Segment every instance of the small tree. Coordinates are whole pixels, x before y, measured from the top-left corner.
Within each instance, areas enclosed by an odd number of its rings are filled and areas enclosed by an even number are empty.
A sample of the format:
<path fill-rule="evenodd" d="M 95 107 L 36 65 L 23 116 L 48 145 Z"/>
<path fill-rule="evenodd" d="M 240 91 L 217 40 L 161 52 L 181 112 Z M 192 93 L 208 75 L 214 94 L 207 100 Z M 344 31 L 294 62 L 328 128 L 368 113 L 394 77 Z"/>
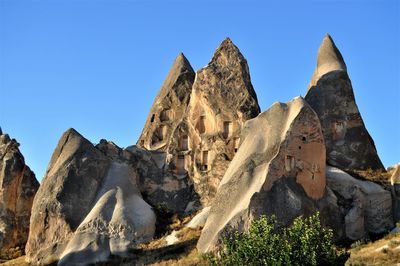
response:
<path fill-rule="evenodd" d="M 235 232 L 223 239 L 224 246 L 219 255 L 211 254 L 208 256 L 210 265 L 343 265 L 347 258 L 347 254 L 338 254 L 336 248 L 333 244 L 332 239 L 333 235 L 331 230 L 323 228 L 320 223 L 319 213 L 307 218 L 299 217 L 294 220 L 292 225 L 287 228 L 278 226 L 275 216 L 269 219 L 263 216 L 253 221 L 248 232 L 244 233 Z"/>

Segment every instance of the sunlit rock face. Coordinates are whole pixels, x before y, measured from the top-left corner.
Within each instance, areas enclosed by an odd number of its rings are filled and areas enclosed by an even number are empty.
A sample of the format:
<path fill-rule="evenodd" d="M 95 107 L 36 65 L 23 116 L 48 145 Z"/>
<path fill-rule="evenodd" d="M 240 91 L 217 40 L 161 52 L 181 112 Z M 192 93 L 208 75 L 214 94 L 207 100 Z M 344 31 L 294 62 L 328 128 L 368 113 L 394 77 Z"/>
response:
<path fill-rule="evenodd" d="M 211 203 L 215 195 L 218 185 L 239 147 L 240 141 L 240 134 L 244 124 L 247 120 L 253 118 L 259 114 L 260 110 L 255 92 L 251 83 L 249 69 L 246 60 L 230 39 L 225 39 L 216 51 L 208 65 L 197 72 L 190 100 L 188 116 L 191 154 L 191 176 L 195 185 L 195 190 L 200 196 L 202 204 L 206 206 Z"/>
<path fill-rule="evenodd" d="M 9 259 L 22 254 L 13 254 L 9 249 L 17 247 L 22 250 L 28 238 L 29 226 L 29 221 L 31 213 L 31 209 L 34 196 L 39 187 L 39 183 L 36 179 L 34 174 L 25 163 L 24 158 L 19 149 L 19 145 L 15 139 L 10 139 L 9 134 L 3 134 L 0 128 L 0 219 L 0 258 L 5 258 Z"/>
<path fill-rule="evenodd" d="M 338 198 L 338 204 L 340 205 L 342 214 L 344 218 L 344 225 L 345 237 L 351 240 L 358 240 L 373 235 L 384 234 L 393 228 L 392 203 L 391 193 L 383 188 L 379 185 L 373 182 L 357 179 L 351 176 L 347 173 L 335 167 L 328 166 L 326 171 L 327 179 L 327 185 L 335 194 Z"/>
<path fill-rule="evenodd" d="M 129 249 L 141 243 L 152 240 L 155 229 L 155 214 L 149 204 L 143 200 L 142 195 L 144 175 L 149 178 L 157 176 L 158 168 L 148 152 L 136 147 L 121 149 L 113 143 L 102 140 L 95 146 L 81 135 L 75 129 L 69 129 L 62 136 L 53 154 L 41 186 L 34 200 L 31 214 L 29 237 L 26 247 L 26 261 L 36 264 L 48 264 L 58 261 L 62 265 L 70 265 L 94 263 L 100 261 L 105 261 L 112 255 L 124 256 Z"/>
<path fill-rule="evenodd" d="M 393 172 L 391 176 L 392 195 L 393 201 L 393 217 L 395 222 L 399 222 L 400 220 L 400 163 L 398 163 L 394 168 Z"/>
<path fill-rule="evenodd" d="M 340 215 L 335 196 L 331 191 L 326 189 L 325 162 L 325 147 L 320 123 L 316 114 L 303 98 L 299 97 L 286 104 L 276 103 L 269 109 L 257 117 L 246 122 L 242 131 L 242 143 L 219 186 L 216 196 L 197 246 L 201 252 L 206 252 L 214 249 L 226 231 L 237 230 L 245 230 L 254 218 L 264 214 L 277 216 L 279 223 L 288 224 L 297 216 L 310 214 L 318 210 L 323 214 L 324 223 L 337 228 L 340 234 Z"/>
<path fill-rule="evenodd" d="M 360 113 L 356 104 L 353 90 L 344 61 L 341 54 L 335 45 L 331 37 L 328 34 L 324 39 L 318 51 L 317 66 L 314 73 L 305 99 L 315 111 L 319 117 L 324 135 L 327 151 L 327 162 L 331 165 L 350 172 L 369 169 L 376 170 L 385 170 L 375 148 L 374 142 L 366 129 Z"/>
<path fill-rule="evenodd" d="M 149 150 L 154 150 L 167 152 L 169 149 L 171 144 L 174 140 L 174 135 L 175 131 L 186 115 L 187 107 L 189 102 L 193 84 L 195 77 L 195 73 L 186 57 L 181 52 L 176 58 L 172 66 L 168 75 L 158 93 L 152 106 L 144 127 L 137 143 L 140 146 Z"/>
<path fill-rule="evenodd" d="M 195 195 L 191 200 L 186 202 L 186 211 L 209 205 L 213 198 L 219 183 L 240 144 L 240 133 L 245 121 L 256 116 L 260 111 L 255 93 L 251 83 L 247 61 L 229 38 L 222 42 L 207 66 L 199 70 L 195 75 L 188 61 L 182 55 L 178 56 L 152 107 L 141 136 L 138 141 L 138 145 L 152 151 L 155 159 L 162 168 L 175 177 L 170 184 L 187 180 L 187 185 L 193 187 Z M 173 190 L 179 190 L 182 188 L 174 186 Z"/>

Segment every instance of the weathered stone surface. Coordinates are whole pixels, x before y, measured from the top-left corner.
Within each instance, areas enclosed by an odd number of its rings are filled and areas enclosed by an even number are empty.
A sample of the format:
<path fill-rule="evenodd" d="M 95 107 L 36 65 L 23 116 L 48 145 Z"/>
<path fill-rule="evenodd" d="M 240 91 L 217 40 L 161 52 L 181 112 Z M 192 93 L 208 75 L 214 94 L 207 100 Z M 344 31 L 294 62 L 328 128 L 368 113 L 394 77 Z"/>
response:
<path fill-rule="evenodd" d="M 345 227 L 346 237 L 352 240 L 360 239 L 370 234 L 379 234 L 387 232 L 393 227 L 392 208 L 392 201 L 390 192 L 384 189 L 377 184 L 369 181 L 358 180 L 341 170 L 333 167 L 328 166 L 326 171 L 327 181 L 327 185 L 336 195 L 339 199 L 339 204 L 345 217 Z"/>
<path fill-rule="evenodd" d="M 196 191 L 200 196 L 203 206 L 209 205 L 213 199 L 220 181 L 239 147 L 241 129 L 246 121 L 257 116 L 260 111 L 256 94 L 251 83 L 249 70 L 247 62 L 237 47 L 227 37 L 221 44 L 214 54 L 208 65 L 197 72 L 190 99 L 188 116 L 189 140 L 189 147 L 190 153 L 187 157 L 185 167 L 194 182 Z"/>
<path fill-rule="evenodd" d="M 136 185 L 136 173 L 127 163 L 113 162 L 103 183 L 102 187 L 97 196 L 96 204 L 77 229 L 68 244 L 61 257 L 59 265 L 84 265 L 101 261 L 106 261 L 111 254 L 122 256 L 126 255 L 128 250 L 143 242 L 150 241 L 154 235 L 156 218 L 154 213 L 150 206 L 142 198 L 139 190 Z"/>
<path fill-rule="evenodd" d="M 399 222 L 400 220 L 400 163 L 395 166 L 395 167 L 391 176 L 392 195 L 393 201 L 393 217 L 395 222 Z"/>
<path fill-rule="evenodd" d="M 182 118 L 186 115 L 186 111 L 189 101 L 193 83 L 195 78 L 195 73 L 186 57 L 181 52 L 175 60 L 171 69 L 160 90 L 157 95 L 155 100 L 152 106 L 141 135 L 137 143 L 140 146 L 150 150 L 167 151 L 177 126 L 181 123 Z"/>
<path fill-rule="evenodd" d="M 95 148 L 92 144 L 73 129 L 69 129 L 62 136 L 53 154 L 44 178 L 34 200 L 31 214 L 29 237 L 26 248 L 26 260 L 33 263 L 47 263 L 58 259 L 72 235 L 77 228 L 90 211 L 94 203 L 97 193 L 103 182 L 103 178 L 107 172 L 111 161 L 101 152 Z"/>
<path fill-rule="evenodd" d="M 186 204 L 186 211 L 209 205 L 213 198 L 217 187 L 230 162 L 235 154 L 240 142 L 239 135 L 245 121 L 256 116 L 260 111 L 254 90 L 251 83 L 247 62 L 236 46 L 229 39 L 225 39 L 221 44 L 208 65 L 198 71 L 194 81 L 194 73 L 186 59 L 181 55 L 177 58 L 152 107 L 138 144 L 152 151 L 152 156 L 160 168 L 164 169 L 164 179 L 170 179 L 169 184 L 176 184 L 185 179 L 188 187 L 194 183 L 195 193 L 191 200 L 187 197 L 181 202 Z M 154 183 L 154 180 L 148 179 L 147 183 Z M 179 98 L 176 91 L 179 86 Z M 173 190 L 182 190 L 176 186 Z M 157 190 L 162 194 L 163 190 Z"/>
<path fill-rule="evenodd" d="M 15 139 L 10 139 L 8 134 L 3 134 L 0 128 L 0 257 L 9 259 L 14 256 L 7 251 L 17 248 L 23 248 L 28 238 L 30 216 L 33 199 L 39 187 L 39 183 L 36 179 L 34 174 L 25 163 L 24 158 L 19 149 L 19 145 Z"/>
<path fill-rule="evenodd" d="M 71 128 L 63 134 L 54 152 L 40 190 L 34 200 L 34 211 L 31 218 L 30 233 L 26 252 L 28 262 L 44 264 L 60 260 L 60 265 L 84 264 L 107 260 L 110 255 L 124 256 L 127 250 L 138 244 L 152 239 L 155 229 L 155 215 L 151 207 L 142 197 L 141 192 L 153 206 L 158 204 L 167 206 L 183 212 L 189 199 L 183 197 L 191 197 L 190 192 L 194 190 L 187 185 L 187 181 L 179 181 L 171 174 L 164 174 L 163 167 L 158 165 L 153 158 L 153 152 L 134 146 L 122 149 L 110 141 L 102 140 L 95 146 Z"/>
<path fill-rule="evenodd" d="M 327 35 L 324 39 L 318 51 L 317 66 L 310 83 L 308 91 L 305 99 L 315 111 L 318 115 L 321 122 L 325 140 L 327 155 L 327 163 L 346 171 L 350 171 L 365 170 L 370 168 L 374 170 L 385 170 L 378 156 L 373 140 L 366 129 L 360 113 L 356 104 L 352 86 L 342 56 L 329 35 Z"/>
<path fill-rule="evenodd" d="M 263 214 L 271 215 L 275 214 L 280 222 L 287 225 L 297 216 L 310 214 L 319 209 L 324 219 L 332 219 L 324 222 L 334 227 L 340 227 L 340 214 L 336 202 L 336 198 L 330 190 L 326 190 L 325 167 L 325 148 L 320 123 L 316 114 L 302 98 L 298 97 L 287 104 L 276 103 L 269 109 L 257 117 L 246 122 L 241 137 L 242 143 L 219 186 L 216 196 L 197 246 L 202 253 L 213 249 L 224 232 L 230 230 L 245 230 L 253 219 Z"/>

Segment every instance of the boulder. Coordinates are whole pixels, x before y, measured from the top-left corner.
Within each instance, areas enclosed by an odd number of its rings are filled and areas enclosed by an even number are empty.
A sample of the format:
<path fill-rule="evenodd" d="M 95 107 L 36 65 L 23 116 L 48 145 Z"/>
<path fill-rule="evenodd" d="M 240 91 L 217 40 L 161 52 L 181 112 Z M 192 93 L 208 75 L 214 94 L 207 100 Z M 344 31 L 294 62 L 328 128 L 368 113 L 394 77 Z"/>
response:
<path fill-rule="evenodd" d="M 57 260 L 75 231 L 91 210 L 95 202 L 96 196 L 103 183 L 103 179 L 107 172 L 110 164 L 110 160 L 90 142 L 73 129 L 69 129 L 62 136 L 52 156 L 45 176 L 33 202 L 32 213 L 30 221 L 30 225 L 29 238 L 26 247 L 26 261 L 33 263 L 46 264 Z"/>
<path fill-rule="evenodd" d="M 356 103 L 352 86 L 343 57 L 337 48 L 331 37 L 328 34 L 324 39 L 318 51 L 317 66 L 311 80 L 307 94 L 304 98 L 315 111 L 320 119 L 325 140 L 327 159 L 328 164 L 348 172 L 355 172 L 369 169 L 385 171 L 377 152 L 373 140 L 366 129 L 362 118 Z"/>
<path fill-rule="evenodd" d="M 393 217 L 395 222 L 400 222 L 400 163 L 394 167 L 391 177 L 392 196 L 393 200 Z"/>
<path fill-rule="evenodd" d="M 275 215 L 281 224 L 288 224 L 296 217 L 300 215 L 309 215 L 319 210 L 324 223 L 332 227 L 340 229 L 340 214 L 335 195 L 326 188 L 325 167 L 325 147 L 320 123 L 316 114 L 303 98 L 298 97 L 286 104 L 280 103 L 273 104 L 271 108 L 245 123 L 241 136 L 241 146 L 225 174 L 220 184 L 197 246 L 201 253 L 207 252 L 216 248 L 222 236 L 232 230 L 246 230 L 253 219 L 262 215 Z"/>
<path fill-rule="evenodd" d="M 15 248 L 23 249 L 28 238 L 29 226 L 29 222 L 32 204 L 34 197 L 39 187 L 39 183 L 35 177 L 34 173 L 30 169 L 25 163 L 24 158 L 19 149 L 19 145 L 15 139 L 10 139 L 9 134 L 3 134 L 0 128 L 0 216 L 0 258 L 11 259 L 14 257 L 13 252 L 7 252 Z"/>
<path fill-rule="evenodd" d="M 348 239 L 353 240 L 361 239 L 369 235 L 375 235 L 385 233 L 389 231 L 393 228 L 392 205 L 391 193 L 374 182 L 359 180 L 351 176 L 345 172 L 335 167 L 328 166 L 326 171 L 327 185 L 335 194 L 339 200 L 339 204 L 342 212 L 345 218 L 345 234 Z"/>
<path fill-rule="evenodd" d="M 136 173 L 128 164 L 119 162 L 113 162 L 103 183 L 102 187 L 98 193 L 94 207 L 79 226 L 72 237 L 62 255 L 58 265 L 85 265 L 102 261 L 106 261 L 110 255 L 117 255 L 122 256 L 127 255 L 127 251 L 138 244 L 149 241 L 154 237 L 156 216 L 150 206 L 144 201 L 136 184 Z"/>

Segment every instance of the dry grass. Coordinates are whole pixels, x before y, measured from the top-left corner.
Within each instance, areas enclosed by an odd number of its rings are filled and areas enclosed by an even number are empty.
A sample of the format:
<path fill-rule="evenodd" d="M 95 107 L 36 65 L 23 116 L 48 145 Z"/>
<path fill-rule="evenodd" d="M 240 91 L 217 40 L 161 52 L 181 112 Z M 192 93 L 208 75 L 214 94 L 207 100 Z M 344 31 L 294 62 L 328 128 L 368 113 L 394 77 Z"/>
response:
<path fill-rule="evenodd" d="M 395 234 L 386 236 L 382 239 L 355 247 L 350 250 L 351 256 L 345 264 L 349 266 L 364 265 L 374 265 L 378 266 L 383 265 L 400 265 L 400 234 Z"/>
<path fill-rule="evenodd" d="M 26 266 L 30 265 L 26 262 L 25 261 L 25 256 L 22 256 L 15 259 L 11 260 L 9 260 L 7 261 L 0 264 L 0 265 L 5 266 Z"/>

